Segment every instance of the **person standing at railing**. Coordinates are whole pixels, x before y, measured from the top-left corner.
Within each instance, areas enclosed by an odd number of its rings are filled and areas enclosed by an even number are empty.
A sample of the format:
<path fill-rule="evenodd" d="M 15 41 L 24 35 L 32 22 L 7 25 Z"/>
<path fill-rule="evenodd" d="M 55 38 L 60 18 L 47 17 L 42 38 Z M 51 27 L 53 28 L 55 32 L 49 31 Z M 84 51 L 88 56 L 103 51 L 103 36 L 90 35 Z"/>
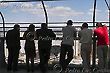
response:
<path fill-rule="evenodd" d="M 106 66 L 107 62 L 107 58 L 108 50 L 109 40 L 107 26 L 106 25 L 102 25 L 102 23 L 96 23 L 96 29 L 94 31 L 95 36 L 97 36 L 97 50 L 98 64 L 98 68 L 101 69 L 105 69 L 107 65 Z"/>
<path fill-rule="evenodd" d="M 20 33 L 19 29 L 20 31 L 20 26 L 17 24 L 15 24 L 14 27 L 14 29 L 8 31 L 6 35 L 6 43 L 8 50 L 8 64 L 7 71 L 12 71 L 10 70 L 16 71 L 19 69 L 17 67 L 18 63 L 19 51 L 21 47 L 20 44 Z"/>
<path fill-rule="evenodd" d="M 63 38 L 61 43 L 61 47 L 60 58 L 60 64 L 62 69 L 60 73 L 66 73 L 66 69 L 68 65 L 71 61 L 73 58 L 73 53 L 74 39 L 75 39 L 77 30 L 76 30 L 74 26 L 72 26 L 73 24 L 72 20 L 68 20 L 67 22 L 67 26 L 62 29 L 63 34 Z M 66 57 L 67 54 L 67 59 Z"/>
<path fill-rule="evenodd" d="M 48 61 L 50 58 L 50 52 L 52 44 L 52 40 L 56 37 L 55 33 L 51 30 L 53 29 L 48 29 L 47 24 L 46 23 L 42 23 L 41 25 L 41 29 L 37 29 L 36 31 L 36 35 L 38 40 L 38 48 L 40 60 L 39 66 L 42 73 L 47 73 L 48 67 Z"/>
<path fill-rule="evenodd" d="M 82 25 L 82 29 L 79 31 L 78 35 L 80 40 L 81 46 L 81 56 L 83 60 L 82 64 L 83 62 L 83 67 L 85 72 L 89 72 L 90 70 L 90 60 L 92 48 L 92 37 L 93 33 L 92 29 L 88 29 L 88 24 L 87 23 L 83 23 Z"/>
<path fill-rule="evenodd" d="M 26 60 L 27 71 L 28 73 L 31 69 L 32 72 L 34 72 L 34 59 L 36 56 L 35 44 L 34 40 L 36 37 L 35 26 L 32 24 L 30 24 L 28 29 L 24 32 L 23 39 L 25 39 L 26 40 L 24 50 L 25 48 Z M 29 65 L 29 60 L 31 60 L 31 68 Z"/>

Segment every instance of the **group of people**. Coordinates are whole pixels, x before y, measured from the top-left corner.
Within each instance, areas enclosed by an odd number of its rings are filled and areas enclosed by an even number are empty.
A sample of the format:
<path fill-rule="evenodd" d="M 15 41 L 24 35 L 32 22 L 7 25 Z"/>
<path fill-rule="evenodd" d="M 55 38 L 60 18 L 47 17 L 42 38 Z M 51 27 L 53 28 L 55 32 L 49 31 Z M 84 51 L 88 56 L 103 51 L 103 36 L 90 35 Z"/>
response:
<path fill-rule="evenodd" d="M 38 46 L 39 56 L 40 60 L 39 67 L 42 73 L 46 73 L 48 69 L 48 61 L 50 57 L 50 52 L 52 44 L 52 40 L 56 38 L 56 36 L 52 29 L 48 29 L 48 27 L 46 23 L 42 23 L 41 25 L 41 29 L 37 29 L 35 32 L 35 25 L 31 24 L 30 24 L 28 29 L 24 32 L 23 39 L 26 40 L 25 43 L 25 47 L 24 47 L 26 55 L 26 65 L 28 73 L 30 71 L 34 72 L 34 59 L 36 56 L 36 49 L 34 40 L 37 39 L 38 41 Z M 96 23 L 96 28 L 94 30 L 90 29 L 88 29 L 88 23 L 83 23 L 81 27 L 81 29 L 78 33 L 79 39 L 80 39 L 81 47 L 81 56 L 83 60 L 83 64 L 85 72 L 89 72 L 90 70 L 90 58 L 92 50 L 93 37 L 93 33 L 96 37 L 97 35 L 97 56 L 99 60 L 98 61 L 98 68 L 100 69 L 104 69 L 106 67 L 107 61 L 107 56 L 109 41 L 107 26 L 106 25 L 102 25 L 102 23 Z M 60 58 L 59 63 L 61 67 L 61 69 L 60 73 L 66 73 L 66 69 L 69 64 L 73 58 L 73 51 L 74 41 L 77 36 L 77 31 L 73 24 L 72 20 L 68 20 L 67 23 L 67 27 L 66 25 L 63 29 L 62 27 L 63 38 L 61 43 Z M 8 63 L 7 70 L 9 71 L 14 70 L 12 71 L 17 71 L 19 53 L 20 47 L 21 49 L 20 42 L 20 26 L 17 24 L 15 24 L 14 27 L 14 29 L 8 31 L 6 35 L 6 42 L 8 50 L 9 55 L 8 56 Z M 30 59 L 31 61 L 31 66 L 30 68 L 29 61 Z"/>
<path fill-rule="evenodd" d="M 34 40 L 37 39 L 38 39 L 38 48 L 40 60 L 39 66 L 42 73 L 46 73 L 48 66 L 48 61 L 50 57 L 50 53 L 52 42 L 52 38 L 53 40 L 56 36 L 52 30 L 47 28 L 47 24 L 46 23 L 42 23 L 41 25 L 41 29 L 37 29 L 35 32 L 35 25 L 31 24 L 30 24 L 28 29 L 24 32 L 23 39 L 26 40 L 25 43 L 25 48 L 24 46 L 26 57 L 26 62 L 27 72 L 31 72 L 30 71 L 34 72 L 34 59 L 36 56 L 36 49 Z M 14 29 L 8 31 L 6 35 L 6 42 L 8 50 L 8 62 L 7 71 L 12 71 L 10 70 L 16 71 L 18 70 L 18 66 L 17 68 L 18 64 L 17 66 L 18 62 L 19 52 L 21 48 L 20 43 L 20 26 L 17 24 L 15 24 L 14 27 Z M 30 67 L 29 61 L 31 61 L 31 65 Z"/>
<path fill-rule="evenodd" d="M 96 28 L 92 30 L 93 29 L 88 29 L 88 24 L 87 23 L 83 23 L 81 28 L 81 32 L 80 30 L 78 35 L 80 40 L 81 46 L 81 56 L 83 60 L 84 71 L 86 72 L 90 72 L 90 65 L 91 63 L 90 58 L 91 60 L 90 56 L 91 58 L 91 52 L 93 52 L 92 47 L 92 45 L 94 41 L 92 40 L 97 39 L 96 42 L 97 53 L 98 63 L 98 68 L 99 70 L 103 70 L 107 68 L 107 64 L 108 60 L 107 61 L 108 53 L 109 41 L 108 30 L 106 25 L 102 25 L 102 23 L 97 22 L 96 24 Z"/>

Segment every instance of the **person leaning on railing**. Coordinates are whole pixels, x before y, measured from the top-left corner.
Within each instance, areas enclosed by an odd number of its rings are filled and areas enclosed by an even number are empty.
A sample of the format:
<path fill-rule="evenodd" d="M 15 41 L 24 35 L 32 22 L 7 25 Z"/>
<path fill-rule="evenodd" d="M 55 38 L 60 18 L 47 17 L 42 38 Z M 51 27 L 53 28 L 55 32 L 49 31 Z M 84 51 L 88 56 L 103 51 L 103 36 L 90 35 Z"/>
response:
<path fill-rule="evenodd" d="M 76 36 L 76 32 L 77 32 L 74 26 L 72 26 L 73 24 L 72 20 L 68 20 L 67 22 L 67 26 L 62 29 L 63 34 L 63 38 L 61 44 L 60 58 L 60 62 L 59 62 L 61 66 L 62 69 L 60 73 L 66 73 L 66 70 L 68 65 L 71 61 L 73 58 L 73 52 L 74 40 Z M 67 54 L 67 59 L 66 57 Z"/>
<path fill-rule="evenodd" d="M 91 60 L 90 56 L 91 58 L 92 44 L 92 37 L 93 33 L 92 29 L 88 29 L 88 24 L 87 23 L 83 23 L 82 25 L 82 29 L 79 31 L 78 35 L 80 40 L 81 46 L 81 56 L 83 60 L 82 64 L 83 63 L 84 70 L 85 72 L 89 72 L 90 70 L 90 58 Z"/>
<path fill-rule="evenodd" d="M 36 56 L 36 49 L 35 51 L 36 47 L 35 49 L 35 44 L 34 40 L 36 36 L 35 27 L 35 25 L 31 24 L 30 24 L 28 29 L 24 32 L 23 39 L 25 39 L 26 40 L 24 50 L 25 48 L 26 60 L 27 72 L 31 71 L 34 72 L 34 59 Z M 31 68 L 29 65 L 29 60 L 31 60 Z"/>
<path fill-rule="evenodd" d="M 107 62 L 107 56 L 108 50 L 109 40 L 107 26 L 106 25 L 102 25 L 102 23 L 96 23 L 96 29 L 94 31 L 95 36 L 97 36 L 97 50 L 98 64 L 98 68 L 101 69 L 105 69 L 107 65 L 106 66 Z"/>
<path fill-rule="evenodd" d="M 37 29 L 36 32 L 36 36 L 38 40 L 38 48 L 40 60 L 39 66 L 42 73 L 47 73 L 48 67 L 48 61 L 50 58 L 50 52 L 52 44 L 52 41 L 56 36 L 52 30 L 53 29 L 48 29 L 47 24 L 46 23 L 42 23 L 41 25 L 41 29 Z"/>

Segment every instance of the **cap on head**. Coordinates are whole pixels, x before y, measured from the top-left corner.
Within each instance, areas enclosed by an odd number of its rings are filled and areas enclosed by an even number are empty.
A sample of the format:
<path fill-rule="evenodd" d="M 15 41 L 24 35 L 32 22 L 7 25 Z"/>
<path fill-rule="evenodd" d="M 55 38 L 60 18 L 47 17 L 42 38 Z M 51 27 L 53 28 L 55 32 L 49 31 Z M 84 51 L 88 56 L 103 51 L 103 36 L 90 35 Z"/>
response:
<path fill-rule="evenodd" d="M 68 20 L 67 23 L 67 25 L 72 25 L 73 21 L 72 20 Z"/>

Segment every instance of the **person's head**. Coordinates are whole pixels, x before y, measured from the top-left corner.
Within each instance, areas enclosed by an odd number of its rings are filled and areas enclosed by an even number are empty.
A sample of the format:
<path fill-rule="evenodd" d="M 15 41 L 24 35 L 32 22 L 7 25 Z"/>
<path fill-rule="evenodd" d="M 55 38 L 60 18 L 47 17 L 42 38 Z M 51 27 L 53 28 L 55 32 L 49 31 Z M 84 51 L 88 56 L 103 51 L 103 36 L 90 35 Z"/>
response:
<path fill-rule="evenodd" d="M 88 28 L 88 24 L 86 22 L 82 24 L 82 30 L 84 28 Z"/>
<path fill-rule="evenodd" d="M 16 24 L 14 26 L 15 31 L 16 30 L 20 30 L 20 25 Z"/>
<path fill-rule="evenodd" d="M 98 22 L 96 24 L 96 28 L 104 26 L 101 24 L 103 23 Z"/>
<path fill-rule="evenodd" d="M 29 26 L 29 31 L 35 31 L 35 25 L 31 24 Z"/>
<path fill-rule="evenodd" d="M 42 23 L 41 25 L 41 29 L 47 29 L 48 28 L 46 23 Z"/>
<path fill-rule="evenodd" d="M 72 20 L 68 20 L 67 23 L 67 25 L 73 25 L 73 21 Z"/>

